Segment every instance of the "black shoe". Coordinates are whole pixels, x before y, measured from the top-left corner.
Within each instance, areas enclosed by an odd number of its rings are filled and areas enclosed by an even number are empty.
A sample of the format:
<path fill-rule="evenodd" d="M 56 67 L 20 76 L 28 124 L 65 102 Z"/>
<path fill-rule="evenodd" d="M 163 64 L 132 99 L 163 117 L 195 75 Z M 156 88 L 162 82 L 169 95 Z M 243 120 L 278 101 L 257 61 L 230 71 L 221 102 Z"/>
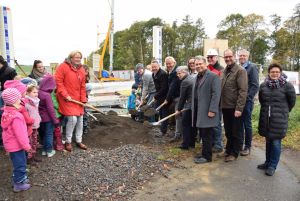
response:
<path fill-rule="evenodd" d="M 182 150 L 188 150 L 189 148 L 190 147 L 186 147 L 181 145 L 181 146 L 176 147 Z"/>
<path fill-rule="evenodd" d="M 275 169 L 270 167 L 266 169 L 265 174 L 268 176 L 273 176 L 275 172 Z"/>
<path fill-rule="evenodd" d="M 257 165 L 257 168 L 263 170 L 269 169 L 268 168 L 268 167 L 266 163 L 262 163 L 264 164 Z"/>
<path fill-rule="evenodd" d="M 196 164 L 201 164 L 210 162 L 210 161 L 203 157 L 199 157 L 201 158 L 195 158 L 194 161 Z"/>
<path fill-rule="evenodd" d="M 245 156 L 250 155 L 250 148 L 245 147 L 240 153 L 241 156 Z"/>

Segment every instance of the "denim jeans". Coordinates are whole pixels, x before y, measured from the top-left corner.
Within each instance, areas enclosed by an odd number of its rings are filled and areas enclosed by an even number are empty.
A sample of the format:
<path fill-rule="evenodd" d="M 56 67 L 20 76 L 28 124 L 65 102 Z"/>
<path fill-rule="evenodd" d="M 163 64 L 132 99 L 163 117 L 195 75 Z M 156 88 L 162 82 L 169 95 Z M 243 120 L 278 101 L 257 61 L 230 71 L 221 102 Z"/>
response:
<path fill-rule="evenodd" d="M 281 149 L 281 139 L 267 139 L 266 137 L 266 159 L 265 164 L 269 167 L 276 169 L 276 168 L 278 164 L 280 159 Z"/>
<path fill-rule="evenodd" d="M 42 131 L 43 146 L 43 150 L 46 152 L 51 152 L 53 149 L 53 137 L 54 129 L 54 125 L 52 121 L 48 122 L 41 122 L 40 127 L 41 133 Z"/>
<path fill-rule="evenodd" d="M 72 140 L 73 132 L 75 132 L 76 142 L 76 143 L 80 143 L 82 142 L 83 126 L 83 115 L 81 116 L 66 116 L 67 120 L 66 129 L 66 142 L 68 143 L 72 143 Z"/>
<path fill-rule="evenodd" d="M 222 111 L 220 108 L 219 112 L 220 112 L 219 118 L 219 122 L 218 126 L 213 128 L 213 136 L 214 136 L 213 140 L 214 148 L 219 149 L 223 149 L 222 134 Z"/>
<path fill-rule="evenodd" d="M 242 134 L 241 148 L 243 148 L 243 143 L 245 146 L 245 148 L 251 148 L 252 138 L 252 123 L 251 119 L 253 107 L 253 102 L 251 101 L 247 101 L 244 108 L 242 115 L 242 117 L 243 125 L 241 134 Z"/>
<path fill-rule="evenodd" d="M 22 150 L 15 152 L 11 152 L 9 153 L 11 161 L 12 161 L 13 167 L 13 176 L 12 176 L 14 184 L 15 183 L 20 183 L 24 182 L 27 178 L 26 169 L 26 154 L 24 150 Z"/>

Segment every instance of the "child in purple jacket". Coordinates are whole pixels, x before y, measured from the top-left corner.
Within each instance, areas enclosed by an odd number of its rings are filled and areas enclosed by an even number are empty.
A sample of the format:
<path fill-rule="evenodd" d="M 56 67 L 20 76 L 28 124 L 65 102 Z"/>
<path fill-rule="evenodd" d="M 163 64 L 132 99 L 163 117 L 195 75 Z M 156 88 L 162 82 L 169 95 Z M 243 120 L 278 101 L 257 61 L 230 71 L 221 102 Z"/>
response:
<path fill-rule="evenodd" d="M 17 89 L 13 88 L 8 88 L 3 91 L 2 97 L 5 104 L 3 111 L 1 122 L 1 126 L 3 130 L 2 136 L 5 149 L 9 153 L 13 166 L 13 191 L 18 192 L 28 190 L 31 186 L 27 177 L 26 170 L 26 155 L 25 151 L 30 151 L 31 147 L 30 146 L 29 141 L 26 124 L 24 117 L 20 111 L 21 105 L 21 94 Z"/>
<path fill-rule="evenodd" d="M 54 89 L 55 89 L 56 85 L 53 76 L 49 74 L 47 74 L 40 80 L 39 87 L 39 94 L 38 96 L 40 100 L 39 107 L 39 111 L 41 118 L 40 131 L 41 131 L 40 135 L 41 135 L 43 142 L 43 150 L 42 155 L 46 155 L 49 157 L 53 157 L 51 156 L 55 155 L 55 151 L 53 148 L 53 136 L 54 128 L 59 125 L 59 123 L 56 117 L 55 112 L 54 106 L 52 100 L 51 94 Z"/>

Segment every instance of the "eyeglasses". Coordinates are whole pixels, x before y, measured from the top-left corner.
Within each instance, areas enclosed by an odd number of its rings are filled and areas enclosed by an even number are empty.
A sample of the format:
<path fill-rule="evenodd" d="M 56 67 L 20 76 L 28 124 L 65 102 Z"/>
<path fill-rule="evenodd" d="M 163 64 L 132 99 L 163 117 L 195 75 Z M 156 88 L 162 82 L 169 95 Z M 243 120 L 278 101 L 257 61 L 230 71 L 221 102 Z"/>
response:
<path fill-rule="evenodd" d="M 194 64 L 196 64 L 194 62 L 190 62 L 189 65 Z"/>
<path fill-rule="evenodd" d="M 224 56 L 225 59 L 234 57 L 232 56 Z"/>
<path fill-rule="evenodd" d="M 215 56 L 207 56 L 207 59 L 211 59 Z"/>

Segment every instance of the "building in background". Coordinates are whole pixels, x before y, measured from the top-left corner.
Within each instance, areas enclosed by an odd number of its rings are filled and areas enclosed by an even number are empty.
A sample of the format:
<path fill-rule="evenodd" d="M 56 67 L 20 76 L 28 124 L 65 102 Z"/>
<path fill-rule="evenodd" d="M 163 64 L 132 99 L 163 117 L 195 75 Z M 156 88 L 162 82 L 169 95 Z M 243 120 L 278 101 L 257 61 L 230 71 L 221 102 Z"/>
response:
<path fill-rule="evenodd" d="M 2 55 L 7 61 L 9 65 L 9 66 L 14 67 L 14 49 L 13 42 L 12 23 L 12 16 L 10 8 L 4 6 L 0 6 L 0 55 Z"/>

